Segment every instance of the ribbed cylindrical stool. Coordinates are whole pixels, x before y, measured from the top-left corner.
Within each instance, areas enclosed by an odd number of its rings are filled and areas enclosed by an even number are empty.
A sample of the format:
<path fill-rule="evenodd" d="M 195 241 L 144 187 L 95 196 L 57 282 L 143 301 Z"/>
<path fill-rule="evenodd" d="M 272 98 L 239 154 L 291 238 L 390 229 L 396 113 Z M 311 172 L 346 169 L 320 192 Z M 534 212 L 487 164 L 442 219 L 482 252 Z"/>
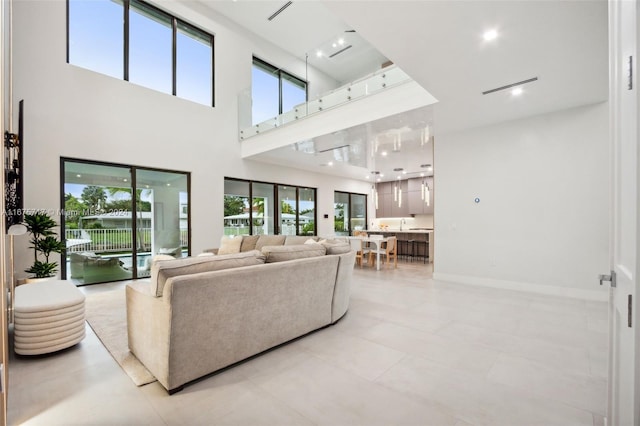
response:
<path fill-rule="evenodd" d="M 53 352 L 67 348 L 80 342 L 85 336 L 85 296 L 78 288 L 69 281 L 59 280 L 48 280 L 19 286 L 15 290 L 14 315 L 14 349 L 17 354 L 26 355 L 36 355 Z"/>

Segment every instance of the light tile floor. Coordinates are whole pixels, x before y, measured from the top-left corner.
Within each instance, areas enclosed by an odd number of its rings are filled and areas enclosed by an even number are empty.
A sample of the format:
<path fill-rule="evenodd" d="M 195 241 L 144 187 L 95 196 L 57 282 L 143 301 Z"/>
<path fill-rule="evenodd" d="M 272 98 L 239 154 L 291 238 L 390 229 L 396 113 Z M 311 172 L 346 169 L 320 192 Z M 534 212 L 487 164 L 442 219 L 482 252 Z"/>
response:
<path fill-rule="evenodd" d="M 72 349 L 44 357 L 11 359 L 8 424 L 75 425 L 198 425 L 313 425 L 490 425 L 604 425 L 606 388 L 607 304 L 432 281 L 430 264 L 402 263 L 395 269 L 355 268 L 351 305 L 347 316 L 337 324 L 221 373 L 197 382 L 170 397 L 158 383 L 137 388 L 114 361 L 88 326 L 86 340 Z M 122 283 L 85 287 L 85 291 L 109 291 L 123 287 Z"/>

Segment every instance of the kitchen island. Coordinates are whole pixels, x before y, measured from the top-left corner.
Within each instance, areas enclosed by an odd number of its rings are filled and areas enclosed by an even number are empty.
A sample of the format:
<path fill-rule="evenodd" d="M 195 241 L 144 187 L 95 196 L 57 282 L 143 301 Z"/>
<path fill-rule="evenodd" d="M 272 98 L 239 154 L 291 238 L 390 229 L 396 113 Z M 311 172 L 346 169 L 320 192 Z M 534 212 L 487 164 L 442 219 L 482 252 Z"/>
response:
<path fill-rule="evenodd" d="M 426 263 L 431 263 L 433 260 L 433 228 L 410 228 L 405 230 L 391 229 L 381 230 L 368 230 L 368 235 L 382 235 L 386 237 L 396 236 L 397 240 L 397 254 L 399 258 L 412 261 L 417 260 L 422 260 Z"/>

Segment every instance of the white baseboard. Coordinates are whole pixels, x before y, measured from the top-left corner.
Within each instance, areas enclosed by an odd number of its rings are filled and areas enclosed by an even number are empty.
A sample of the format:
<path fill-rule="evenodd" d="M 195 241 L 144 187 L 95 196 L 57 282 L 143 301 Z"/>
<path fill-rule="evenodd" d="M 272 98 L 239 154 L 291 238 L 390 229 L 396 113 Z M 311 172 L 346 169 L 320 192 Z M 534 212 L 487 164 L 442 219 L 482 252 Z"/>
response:
<path fill-rule="evenodd" d="M 453 282 L 463 284 L 481 286 L 540 294 L 550 295 L 592 301 L 607 301 L 609 293 L 608 288 L 596 289 L 582 289 L 520 282 L 476 277 L 461 275 L 433 272 L 433 280 Z"/>

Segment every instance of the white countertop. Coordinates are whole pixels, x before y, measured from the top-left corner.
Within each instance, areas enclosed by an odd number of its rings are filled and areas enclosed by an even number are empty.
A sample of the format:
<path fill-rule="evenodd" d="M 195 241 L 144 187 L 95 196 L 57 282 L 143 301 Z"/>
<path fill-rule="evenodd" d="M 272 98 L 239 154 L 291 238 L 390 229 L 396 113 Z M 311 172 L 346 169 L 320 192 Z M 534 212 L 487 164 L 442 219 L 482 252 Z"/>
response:
<path fill-rule="evenodd" d="M 429 230 L 419 230 L 403 229 L 403 230 L 388 228 L 390 229 L 384 230 L 368 230 L 367 232 L 375 233 L 379 232 L 380 233 L 430 233 L 434 232 L 433 229 Z"/>

